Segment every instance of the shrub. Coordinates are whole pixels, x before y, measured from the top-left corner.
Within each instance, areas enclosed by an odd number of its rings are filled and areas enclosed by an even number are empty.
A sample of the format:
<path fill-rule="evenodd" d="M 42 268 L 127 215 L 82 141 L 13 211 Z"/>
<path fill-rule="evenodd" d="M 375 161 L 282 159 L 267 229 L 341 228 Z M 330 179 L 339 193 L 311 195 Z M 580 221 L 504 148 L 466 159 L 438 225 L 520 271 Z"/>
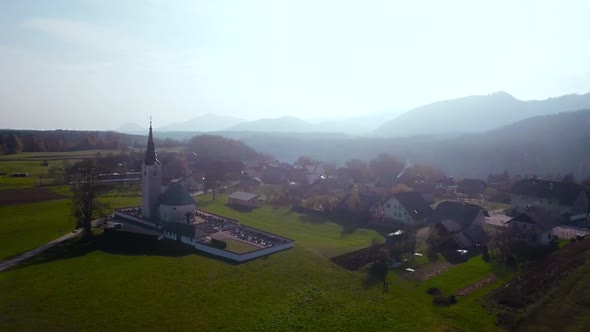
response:
<path fill-rule="evenodd" d="M 483 245 L 481 249 L 482 251 L 482 258 L 484 262 L 489 262 L 490 257 L 489 255 L 489 251 L 487 245 Z"/>
<path fill-rule="evenodd" d="M 450 305 L 449 298 L 441 294 L 437 295 L 433 298 L 433 305 L 442 306 L 448 306 Z"/>
<path fill-rule="evenodd" d="M 453 295 L 448 296 L 444 296 L 444 295 L 439 293 L 439 294 L 434 297 L 433 300 L 433 305 L 442 306 L 449 306 L 457 303 L 456 297 Z"/>
<path fill-rule="evenodd" d="M 456 304 L 457 302 L 455 295 L 450 295 L 448 298 L 450 304 Z"/>
<path fill-rule="evenodd" d="M 440 290 L 437 288 L 429 288 L 427 291 L 428 294 L 431 295 L 437 295 L 441 294 Z"/>

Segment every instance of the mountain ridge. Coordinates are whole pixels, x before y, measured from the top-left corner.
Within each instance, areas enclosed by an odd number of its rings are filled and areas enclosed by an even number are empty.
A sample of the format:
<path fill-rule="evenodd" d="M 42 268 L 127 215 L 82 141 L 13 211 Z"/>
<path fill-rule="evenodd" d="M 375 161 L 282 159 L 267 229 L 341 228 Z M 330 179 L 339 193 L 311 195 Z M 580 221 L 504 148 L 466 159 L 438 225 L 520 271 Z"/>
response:
<path fill-rule="evenodd" d="M 503 126 L 529 117 L 553 114 L 566 111 L 575 111 L 581 109 L 590 108 L 590 93 L 582 94 L 572 94 L 540 100 L 522 101 L 503 91 L 485 95 L 476 95 L 440 101 L 420 106 L 409 111 L 392 120 L 381 125 L 375 132 L 376 136 L 387 137 L 396 137 L 427 134 L 437 134 L 449 132 L 480 132 Z"/>

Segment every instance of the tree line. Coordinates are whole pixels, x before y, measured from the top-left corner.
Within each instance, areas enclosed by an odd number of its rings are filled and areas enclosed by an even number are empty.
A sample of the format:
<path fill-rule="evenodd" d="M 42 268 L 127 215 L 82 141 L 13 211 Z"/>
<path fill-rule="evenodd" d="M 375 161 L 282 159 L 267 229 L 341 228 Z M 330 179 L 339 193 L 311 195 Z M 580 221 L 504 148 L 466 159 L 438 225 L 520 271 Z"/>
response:
<path fill-rule="evenodd" d="M 101 149 L 114 150 L 128 148 L 138 148 L 145 147 L 147 136 L 124 134 L 111 131 L 91 131 L 57 130 L 44 131 L 32 130 L 0 130 L 0 155 L 9 154 L 16 154 L 22 152 L 59 152 Z M 170 139 L 160 140 L 156 139 L 157 146 L 162 147 L 172 147 L 181 146 L 183 142 Z"/>

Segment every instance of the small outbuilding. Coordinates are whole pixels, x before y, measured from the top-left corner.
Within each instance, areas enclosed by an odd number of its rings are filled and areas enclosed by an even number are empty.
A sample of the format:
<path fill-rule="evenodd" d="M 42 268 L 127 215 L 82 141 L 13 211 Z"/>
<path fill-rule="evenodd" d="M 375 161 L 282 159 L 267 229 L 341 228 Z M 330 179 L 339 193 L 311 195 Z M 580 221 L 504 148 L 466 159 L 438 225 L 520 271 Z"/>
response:
<path fill-rule="evenodd" d="M 258 199 L 260 195 L 257 194 L 237 191 L 228 196 L 228 202 L 230 205 L 248 208 L 254 208 L 258 207 Z"/>

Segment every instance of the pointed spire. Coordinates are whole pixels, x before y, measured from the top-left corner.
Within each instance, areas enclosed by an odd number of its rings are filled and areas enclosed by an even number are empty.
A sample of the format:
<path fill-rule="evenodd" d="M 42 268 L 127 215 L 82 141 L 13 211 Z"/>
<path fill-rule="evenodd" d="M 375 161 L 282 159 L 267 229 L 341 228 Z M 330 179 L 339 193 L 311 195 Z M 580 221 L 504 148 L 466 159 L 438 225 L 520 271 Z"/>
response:
<path fill-rule="evenodd" d="M 153 139 L 152 128 L 152 124 L 151 115 L 150 117 L 150 123 L 148 139 L 147 148 L 145 154 L 145 160 L 144 158 L 145 165 L 152 165 L 157 161 L 156 157 L 155 147 Z"/>

